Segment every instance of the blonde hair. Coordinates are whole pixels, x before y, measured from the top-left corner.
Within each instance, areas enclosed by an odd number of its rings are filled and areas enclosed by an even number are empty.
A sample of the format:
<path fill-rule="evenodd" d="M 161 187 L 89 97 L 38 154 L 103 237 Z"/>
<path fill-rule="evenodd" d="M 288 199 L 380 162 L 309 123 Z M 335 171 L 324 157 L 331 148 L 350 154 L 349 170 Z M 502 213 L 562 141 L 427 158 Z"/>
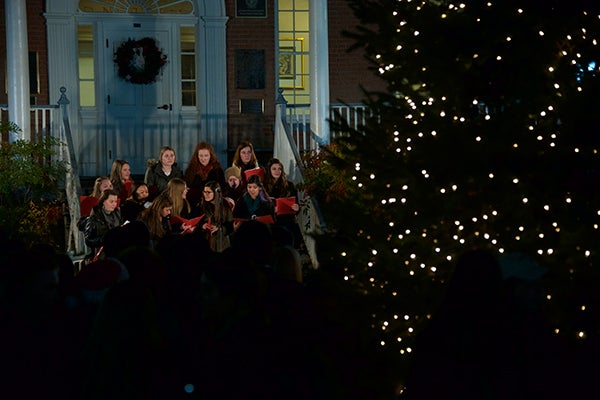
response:
<path fill-rule="evenodd" d="M 165 190 L 165 193 L 167 193 L 171 199 L 173 207 L 171 215 L 180 217 L 184 211 L 188 215 L 191 211 L 191 207 L 188 201 L 182 197 L 186 187 L 186 182 L 182 179 L 178 178 L 174 178 L 169 181 Z"/>
<path fill-rule="evenodd" d="M 93 197 L 100 198 L 100 197 L 102 193 L 101 188 L 102 182 L 105 180 L 109 180 L 110 182 L 110 178 L 106 176 L 99 176 L 101 177 L 97 177 L 94 183 L 93 192 L 92 190 L 91 196 Z"/>
<path fill-rule="evenodd" d="M 160 149 L 159 154 L 158 161 L 161 165 L 162 163 L 162 157 L 164 153 L 168 151 L 172 151 L 174 154 L 174 160 L 176 161 L 177 158 L 176 153 L 174 149 L 168 146 L 162 146 Z"/>

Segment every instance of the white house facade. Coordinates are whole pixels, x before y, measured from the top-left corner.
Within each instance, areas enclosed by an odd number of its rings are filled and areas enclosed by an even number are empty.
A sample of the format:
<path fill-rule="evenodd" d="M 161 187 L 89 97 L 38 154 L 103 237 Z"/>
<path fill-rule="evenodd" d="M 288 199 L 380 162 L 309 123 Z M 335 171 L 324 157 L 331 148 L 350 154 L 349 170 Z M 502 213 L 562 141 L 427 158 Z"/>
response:
<path fill-rule="evenodd" d="M 225 6 L 223 0 L 205 0 L 160 2 L 173 6 L 170 10 L 155 10 L 159 2 L 146 2 L 135 12 L 110 6 L 109 2 L 97 2 L 73 0 L 56 0 L 47 2 L 45 16 L 47 23 L 49 93 L 58 93 L 60 87 L 66 87 L 71 104 L 70 110 L 74 140 L 81 176 L 95 176 L 105 174 L 114 159 L 125 159 L 130 163 L 134 174 L 143 174 L 147 158 L 156 155 L 160 146 L 167 145 L 180 150 L 179 158 L 186 161 L 197 142 L 206 141 L 213 145 L 218 154 L 223 154 L 227 147 L 226 23 Z M 167 61 L 153 82 L 146 84 L 135 84 L 120 78 L 114 56 L 116 49 L 129 39 L 138 40 L 152 37 Z M 196 59 L 194 100 L 187 106 L 182 100 L 182 83 L 181 53 L 182 35 L 193 32 L 194 55 Z M 81 44 L 92 44 L 92 57 L 93 87 L 82 84 L 81 74 L 86 66 L 80 52 Z M 88 5 L 99 5 L 104 11 L 85 11 Z M 90 93 L 81 93 L 87 88 L 94 92 L 90 102 Z M 84 31 L 90 32 L 92 37 L 82 38 Z"/>
<path fill-rule="evenodd" d="M 6 56 L 6 92 L 8 119 L 23 128 L 23 133 L 12 138 L 30 139 L 29 125 L 30 81 L 43 88 L 42 100 L 54 105 L 64 87 L 70 103 L 68 109 L 74 148 L 80 176 L 93 177 L 107 175 L 114 160 L 123 159 L 130 163 L 133 175 L 143 175 L 148 158 L 157 157 L 160 147 L 167 145 L 175 149 L 179 164 L 185 167 L 196 144 L 202 140 L 212 144 L 222 164 L 227 164 L 238 141 L 250 140 L 267 154 L 273 149 L 276 100 L 281 90 L 290 105 L 302 108 L 302 119 L 313 134 L 329 142 L 328 118 L 332 101 L 358 102 L 362 93 L 358 86 L 369 80 L 365 62 L 359 54 L 347 54 L 348 41 L 343 41 L 341 33 L 355 22 L 345 0 L 59 0 L 4 0 Z M 145 73 L 141 81 L 121 72 L 119 55 L 124 48 L 132 54 L 144 49 L 140 44 L 149 41 L 163 62 L 149 77 Z M 31 45 L 42 44 L 35 49 L 42 62 L 36 66 L 37 81 L 32 80 Z M 147 54 L 139 54 L 140 62 L 126 61 L 127 65 L 142 66 L 156 59 Z M 330 69 L 331 59 L 337 64 Z"/>

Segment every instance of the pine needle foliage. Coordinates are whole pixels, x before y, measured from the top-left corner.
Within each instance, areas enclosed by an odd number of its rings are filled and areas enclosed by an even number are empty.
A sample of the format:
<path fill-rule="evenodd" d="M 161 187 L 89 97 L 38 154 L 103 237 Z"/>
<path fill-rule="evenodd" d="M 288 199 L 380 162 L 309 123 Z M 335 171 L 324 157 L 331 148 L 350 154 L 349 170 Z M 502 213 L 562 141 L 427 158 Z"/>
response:
<path fill-rule="evenodd" d="M 410 355 L 415 337 L 439 306 L 457 256 L 471 249 L 489 249 L 500 258 L 516 252 L 528 254 L 546 273 L 542 279 L 546 317 L 554 332 L 576 341 L 600 333 L 597 315 L 581 307 L 598 301 L 591 282 L 599 282 L 600 206 L 600 137 L 597 133 L 600 114 L 600 4 L 589 1 L 516 0 L 492 2 L 466 0 L 460 3 L 443 0 L 348 0 L 361 24 L 346 34 L 355 40 L 354 52 L 363 52 L 375 72 L 388 84 L 386 92 L 365 92 L 365 101 L 372 115 L 357 129 L 338 124 L 331 131 L 347 131 L 319 153 L 319 164 L 327 166 L 307 179 L 306 186 L 318 200 L 332 234 L 319 238 L 320 262 L 361 295 L 369 314 L 373 342 L 406 359 Z"/>

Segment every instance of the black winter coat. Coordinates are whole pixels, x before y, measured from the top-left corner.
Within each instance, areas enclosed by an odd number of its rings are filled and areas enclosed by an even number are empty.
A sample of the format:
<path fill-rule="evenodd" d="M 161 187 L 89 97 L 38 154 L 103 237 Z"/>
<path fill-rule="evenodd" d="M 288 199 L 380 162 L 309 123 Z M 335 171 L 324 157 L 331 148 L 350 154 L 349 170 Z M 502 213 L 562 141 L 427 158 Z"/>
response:
<path fill-rule="evenodd" d="M 98 205 L 92 209 L 90 216 L 86 219 L 84 235 L 86 245 L 90 247 L 94 255 L 103 245 L 104 241 L 104 237 L 109 230 L 122 224 L 122 217 L 119 209 L 115 209 L 113 213 L 115 218 L 111 220 L 106 218 L 102 209 L 102 205 Z"/>
<path fill-rule="evenodd" d="M 167 176 L 162 169 L 160 162 L 157 162 L 152 165 L 148 167 L 145 176 L 145 183 L 148 185 L 151 198 L 153 198 L 160 193 L 166 189 L 169 181 L 174 178 L 178 178 L 183 179 L 184 177 L 182 169 L 176 164 L 178 163 L 173 164 L 171 173 Z"/>
<path fill-rule="evenodd" d="M 196 206 L 202 199 L 202 192 L 206 183 L 210 181 L 215 181 L 219 184 L 221 188 L 225 188 L 225 183 L 224 172 L 222 168 L 214 168 L 209 171 L 207 178 L 204 181 L 199 174 L 195 174 L 192 182 L 187 182 L 188 187 L 189 191 L 187 195 L 187 199 L 192 206 Z"/>

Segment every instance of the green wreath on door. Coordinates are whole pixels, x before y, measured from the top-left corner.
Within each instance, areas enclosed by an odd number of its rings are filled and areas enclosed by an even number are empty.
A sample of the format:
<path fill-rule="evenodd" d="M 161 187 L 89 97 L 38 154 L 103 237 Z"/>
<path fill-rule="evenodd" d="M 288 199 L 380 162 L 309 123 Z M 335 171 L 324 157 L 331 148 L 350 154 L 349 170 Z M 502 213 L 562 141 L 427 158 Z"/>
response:
<path fill-rule="evenodd" d="M 118 67 L 118 76 L 125 81 L 135 84 L 150 84 L 155 82 L 162 69 L 167 62 L 167 58 L 158 47 L 155 40 L 148 37 L 146 37 L 138 40 L 129 39 L 121 44 L 114 54 L 114 61 Z"/>

